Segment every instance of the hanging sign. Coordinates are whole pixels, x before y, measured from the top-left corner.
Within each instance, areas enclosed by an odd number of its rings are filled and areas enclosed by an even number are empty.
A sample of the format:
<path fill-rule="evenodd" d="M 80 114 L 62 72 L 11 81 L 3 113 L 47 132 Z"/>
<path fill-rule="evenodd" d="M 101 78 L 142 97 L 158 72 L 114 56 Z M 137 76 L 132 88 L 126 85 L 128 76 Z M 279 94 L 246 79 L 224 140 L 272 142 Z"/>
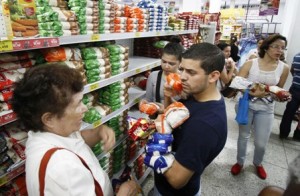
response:
<path fill-rule="evenodd" d="M 279 6 L 280 2 L 280 0 L 261 0 L 259 11 L 259 16 L 274 15 L 278 15 Z"/>

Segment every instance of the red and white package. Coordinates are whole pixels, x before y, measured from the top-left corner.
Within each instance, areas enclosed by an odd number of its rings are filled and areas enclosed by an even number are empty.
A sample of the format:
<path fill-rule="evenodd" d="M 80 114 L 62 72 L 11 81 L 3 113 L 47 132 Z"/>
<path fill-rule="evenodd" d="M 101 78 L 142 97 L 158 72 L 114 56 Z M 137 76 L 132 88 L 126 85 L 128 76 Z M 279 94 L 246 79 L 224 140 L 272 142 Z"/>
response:
<path fill-rule="evenodd" d="M 178 94 L 180 94 L 181 93 L 183 88 L 182 85 L 180 77 L 180 75 L 176 73 L 171 73 L 167 76 L 166 80 L 167 78 L 167 84 L 173 88 L 176 92 Z"/>
<path fill-rule="evenodd" d="M 8 148 L 10 148 L 17 143 L 22 143 L 27 140 L 28 135 L 26 131 L 20 127 L 19 123 L 13 123 L 13 124 L 5 126 L 3 131 L 1 133 L 4 137 L 6 141 L 7 144 L 6 144 Z"/>
<path fill-rule="evenodd" d="M 0 72 L 8 71 L 10 70 L 14 70 L 22 68 L 29 68 L 35 65 L 36 61 L 31 59 L 27 59 L 27 60 L 18 61 L 3 63 L 4 64 L 0 64 Z"/>
<path fill-rule="evenodd" d="M 12 109 L 12 105 L 10 103 L 6 102 L 0 102 L 0 112 L 5 111 L 7 111 Z"/>
<path fill-rule="evenodd" d="M 25 145 L 21 143 L 17 143 L 13 145 L 12 148 L 7 151 L 7 155 L 13 160 L 14 164 L 19 163 L 21 161 L 26 159 L 25 152 Z"/>
<path fill-rule="evenodd" d="M 13 83 L 21 79 L 26 71 L 26 69 L 25 68 L 14 70 L 2 72 L 0 74 L 0 90 L 2 90 L 10 87 L 14 84 Z"/>
<path fill-rule="evenodd" d="M 0 64 L 5 63 L 16 61 L 18 61 L 30 59 L 34 58 L 35 54 L 36 53 L 26 51 L 26 52 L 9 53 L 4 53 L 0 54 Z"/>
<path fill-rule="evenodd" d="M 166 108 L 164 113 L 165 119 L 168 123 L 173 129 L 178 127 L 179 126 L 185 121 L 189 118 L 190 115 L 188 109 L 180 102 L 174 102 Z"/>
<path fill-rule="evenodd" d="M 5 89 L 1 91 L 0 92 L 0 101 L 8 101 L 12 98 L 13 94 L 13 90 L 12 88 L 9 88 Z"/>

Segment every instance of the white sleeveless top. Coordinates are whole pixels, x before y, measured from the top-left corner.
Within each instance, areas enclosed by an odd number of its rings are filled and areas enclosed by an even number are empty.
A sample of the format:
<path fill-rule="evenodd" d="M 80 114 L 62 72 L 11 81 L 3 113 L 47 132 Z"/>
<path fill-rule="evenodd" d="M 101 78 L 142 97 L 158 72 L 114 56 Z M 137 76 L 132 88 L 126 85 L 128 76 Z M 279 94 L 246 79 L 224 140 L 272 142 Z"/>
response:
<path fill-rule="evenodd" d="M 257 82 L 268 85 L 276 85 L 278 84 L 284 68 L 284 63 L 281 61 L 279 61 L 276 69 L 272 71 L 264 71 L 259 69 L 258 60 L 258 58 L 252 60 L 252 65 L 249 71 L 248 80 L 252 81 L 253 82 Z"/>

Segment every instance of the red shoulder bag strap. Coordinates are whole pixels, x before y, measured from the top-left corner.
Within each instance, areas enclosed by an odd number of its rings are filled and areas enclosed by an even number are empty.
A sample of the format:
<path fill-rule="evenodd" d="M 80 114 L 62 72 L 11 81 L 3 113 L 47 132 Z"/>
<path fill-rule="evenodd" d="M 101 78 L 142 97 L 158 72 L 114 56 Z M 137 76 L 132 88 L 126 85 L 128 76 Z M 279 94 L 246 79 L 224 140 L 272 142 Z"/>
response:
<path fill-rule="evenodd" d="M 69 149 L 62 148 L 56 147 L 58 148 L 53 148 L 48 150 L 44 155 L 41 161 L 40 167 L 39 170 L 39 182 L 40 192 L 40 196 L 44 196 L 45 183 L 45 179 L 46 169 L 49 161 L 51 157 L 57 150 L 61 150 L 63 149 L 67 150 Z M 93 177 L 95 186 L 95 191 L 97 196 L 103 196 L 103 192 L 100 185 L 95 179 L 92 172 L 86 163 L 80 156 L 73 152 L 69 150 L 69 151 L 73 153 L 80 159 L 82 163 L 91 173 Z"/>

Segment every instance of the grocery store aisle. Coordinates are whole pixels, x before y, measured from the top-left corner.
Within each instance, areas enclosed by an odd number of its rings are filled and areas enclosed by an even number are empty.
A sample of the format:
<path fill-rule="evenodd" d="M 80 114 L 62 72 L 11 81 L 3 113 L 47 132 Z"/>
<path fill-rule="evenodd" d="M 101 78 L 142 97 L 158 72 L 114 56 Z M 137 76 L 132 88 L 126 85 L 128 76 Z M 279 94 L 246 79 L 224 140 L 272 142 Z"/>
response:
<path fill-rule="evenodd" d="M 268 185 L 274 185 L 285 188 L 286 186 L 288 174 L 288 164 L 297 156 L 300 151 L 300 142 L 297 142 L 290 139 L 282 141 L 278 138 L 279 130 L 279 126 L 281 118 L 276 116 L 272 132 L 265 156 L 263 164 L 268 175 L 267 180 L 261 180 L 256 174 L 255 168 L 252 163 L 254 149 L 253 142 L 253 137 L 252 137 L 248 146 L 247 160 L 245 164 L 243 172 L 237 176 L 232 176 L 230 172 L 230 168 L 236 161 L 236 154 L 237 148 L 236 144 L 238 136 L 238 127 L 234 119 L 235 117 L 235 113 L 234 109 L 235 101 L 227 99 L 226 103 L 228 119 L 228 136 L 226 144 L 223 150 L 210 166 L 206 168 L 205 172 L 202 176 L 202 196 L 238 196 L 242 195 L 249 196 L 256 196 L 262 188 Z M 149 176 L 143 185 L 143 189 L 146 196 L 147 196 L 153 186 L 153 178 L 150 174 Z M 296 122 L 293 122 L 292 128 L 293 131 L 296 126 Z"/>

